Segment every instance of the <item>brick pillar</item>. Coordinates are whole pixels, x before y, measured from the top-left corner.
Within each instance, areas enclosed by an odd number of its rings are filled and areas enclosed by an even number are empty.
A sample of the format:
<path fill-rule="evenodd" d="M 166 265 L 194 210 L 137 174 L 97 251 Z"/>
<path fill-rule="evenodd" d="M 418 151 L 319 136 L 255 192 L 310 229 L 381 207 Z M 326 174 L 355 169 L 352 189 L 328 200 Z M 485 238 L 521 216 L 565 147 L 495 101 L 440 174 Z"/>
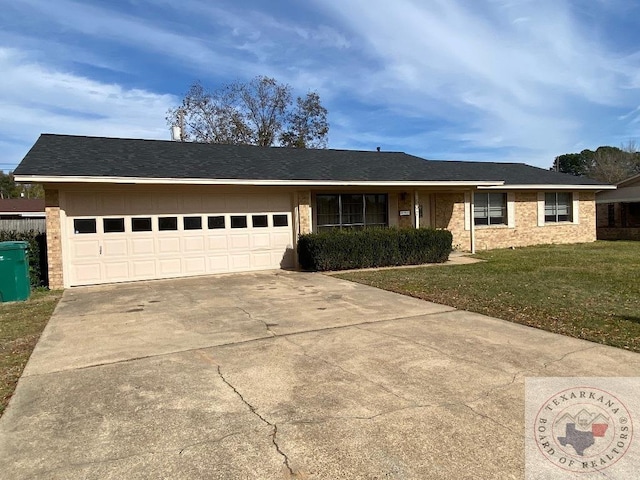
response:
<path fill-rule="evenodd" d="M 299 234 L 304 234 L 311 233 L 312 229 L 311 201 L 311 191 L 302 191 L 298 193 L 298 214 Z"/>
<path fill-rule="evenodd" d="M 59 196 L 58 190 L 46 190 L 45 193 L 46 231 L 48 273 L 49 289 L 60 289 L 64 288 L 62 264 L 62 251 Z"/>

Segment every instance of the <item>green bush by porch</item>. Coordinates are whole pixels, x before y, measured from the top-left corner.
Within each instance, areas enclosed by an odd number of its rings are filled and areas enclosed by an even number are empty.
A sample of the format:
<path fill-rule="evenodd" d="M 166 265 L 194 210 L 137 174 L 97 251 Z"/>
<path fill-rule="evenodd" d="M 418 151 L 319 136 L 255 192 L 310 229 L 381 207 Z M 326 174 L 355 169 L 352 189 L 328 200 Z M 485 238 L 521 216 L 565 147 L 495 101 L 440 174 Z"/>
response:
<path fill-rule="evenodd" d="M 298 242 L 298 258 L 301 267 L 307 270 L 323 271 L 432 263 L 446 262 L 452 249 L 452 233 L 446 230 L 378 228 L 361 230 L 338 230 L 300 235 Z"/>

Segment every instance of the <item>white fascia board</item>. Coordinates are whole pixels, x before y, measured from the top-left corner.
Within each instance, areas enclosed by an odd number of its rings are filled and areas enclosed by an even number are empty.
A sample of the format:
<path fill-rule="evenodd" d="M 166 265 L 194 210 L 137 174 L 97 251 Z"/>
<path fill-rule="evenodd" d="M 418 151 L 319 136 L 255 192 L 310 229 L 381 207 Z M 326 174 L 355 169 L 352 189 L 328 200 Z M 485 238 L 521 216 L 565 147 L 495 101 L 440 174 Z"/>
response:
<path fill-rule="evenodd" d="M 566 185 L 544 184 L 522 184 L 524 185 L 515 184 L 513 185 L 491 186 L 478 186 L 478 190 L 548 190 L 552 191 L 563 190 L 591 190 L 595 191 L 608 190 L 614 190 L 618 187 L 614 185 Z"/>
<path fill-rule="evenodd" d="M 256 180 L 234 179 L 187 179 L 165 178 L 120 177 L 70 176 L 48 176 L 26 175 L 15 175 L 15 180 L 19 182 L 32 183 L 100 183 L 123 184 L 146 184 L 221 185 L 280 186 L 376 186 L 403 187 L 480 187 L 501 186 L 505 182 L 499 181 L 375 181 L 346 181 L 324 180 Z"/>

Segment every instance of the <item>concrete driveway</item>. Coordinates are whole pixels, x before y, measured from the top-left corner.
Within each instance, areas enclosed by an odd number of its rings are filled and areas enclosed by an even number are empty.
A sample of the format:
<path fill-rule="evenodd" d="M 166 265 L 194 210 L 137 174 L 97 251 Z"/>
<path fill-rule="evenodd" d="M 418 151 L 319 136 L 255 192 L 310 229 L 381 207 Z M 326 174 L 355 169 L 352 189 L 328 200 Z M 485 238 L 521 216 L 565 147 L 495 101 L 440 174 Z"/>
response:
<path fill-rule="evenodd" d="M 269 272 L 73 289 L 66 291 L 28 364 L 8 410 L 0 421 L 0 470 L 5 478 L 71 479 L 144 478 L 270 479 L 289 478 L 328 479 L 397 479 L 430 478 L 470 479 L 523 478 L 524 376 L 633 376 L 640 372 L 640 355 L 568 338 L 317 274 L 289 272 Z"/>

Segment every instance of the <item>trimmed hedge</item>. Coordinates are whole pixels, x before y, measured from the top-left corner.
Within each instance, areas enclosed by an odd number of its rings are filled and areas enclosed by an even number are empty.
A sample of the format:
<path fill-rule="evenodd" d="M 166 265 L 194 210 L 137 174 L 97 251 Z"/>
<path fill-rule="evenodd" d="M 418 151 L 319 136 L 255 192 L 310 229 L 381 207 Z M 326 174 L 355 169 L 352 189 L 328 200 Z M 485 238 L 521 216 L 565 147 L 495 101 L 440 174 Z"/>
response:
<path fill-rule="evenodd" d="M 0 231 L 0 242 L 11 241 L 24 241 L 29 243 L 28 252 L 30 283 L 33 288 L 45 285 L 48 283 L 46 276 L 47 274 L 46 249 L 46 238 L 45 234 L 34 230 L 23 232 L 13 230 L 11 231 Z"/>
<path fill-rule="evenodd" d="M 452 249 L 452 234 L 448 230 L 379 228 L 377 229 L 351 230 L 338 230 L 300 235 L 298 242 L 298 257 L 301 267 L 307 270 L 323 271 L 432 263 L 441 263 L 447 261 Z"/>

